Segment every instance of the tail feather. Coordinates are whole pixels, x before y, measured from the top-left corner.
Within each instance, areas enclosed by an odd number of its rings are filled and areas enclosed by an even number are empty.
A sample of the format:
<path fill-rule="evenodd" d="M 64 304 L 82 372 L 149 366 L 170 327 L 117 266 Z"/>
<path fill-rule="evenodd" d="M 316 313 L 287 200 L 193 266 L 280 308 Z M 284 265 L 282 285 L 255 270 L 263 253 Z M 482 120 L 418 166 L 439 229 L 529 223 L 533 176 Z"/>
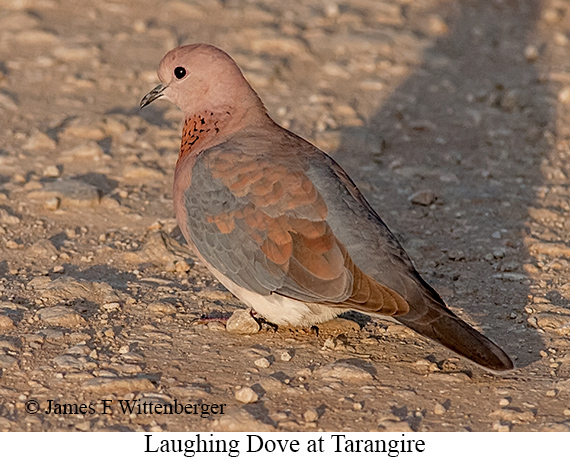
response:
<path fill-rule="evenodd" d="M 514 365 L 511 359 L 501 348 L 450 311 L 443 302 L 439 302 L 432 298 L 424 296 L 420 307 L 411 303 L 411 313 L 401 316 L 394 316 L 397 320 L 420 334 L 441 344 L 462 356 L 489 370 L 496 371 L 506 371 L 514 369 Z"/>

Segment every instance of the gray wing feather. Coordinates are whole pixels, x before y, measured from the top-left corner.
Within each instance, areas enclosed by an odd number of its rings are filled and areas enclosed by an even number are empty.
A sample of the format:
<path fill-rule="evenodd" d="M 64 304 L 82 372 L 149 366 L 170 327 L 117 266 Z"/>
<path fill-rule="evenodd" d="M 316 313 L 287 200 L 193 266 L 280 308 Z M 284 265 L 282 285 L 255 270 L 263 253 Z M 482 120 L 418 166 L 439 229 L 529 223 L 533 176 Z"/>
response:
<path fill-rule="evenodd" d="M 293 298 L 309 302 L 343 302 L 351 292 L 351 279 L 347 284 L 345 293 L 333 295 L 334 290 L 316 286 L 314 290 L 310 290 L 291 279 L 286 271 L 269 259 L 250 235 L 244 221 L 239 219 L 235 219 L 235 228 L 229 233 L 222 233 L 213 222 L 208 221 L 208 215 L 216 215 L 241 210 L 252 203 L 245 197 L 236 197 L 224 183 L 213 177 L 209 169 L 199 157 L 194 165 L 191 184 L 184 194 L 184 201 L 187 212 L 187 220 L 190 236 L 200 254 L 219 271 L 228 276 L 240 286 L 264 295 L 274 292 Z M 301 209 L 289 211 L 287 216 L 302 218 L 312 217 L 314 211 Z M 297 271 L 304 268 L 291 256 L 288 267 L 296 267 Z M 264 240 L 267 234 L 258 232 Z M 268 216 L 279 216 L 277 212 Z"/>

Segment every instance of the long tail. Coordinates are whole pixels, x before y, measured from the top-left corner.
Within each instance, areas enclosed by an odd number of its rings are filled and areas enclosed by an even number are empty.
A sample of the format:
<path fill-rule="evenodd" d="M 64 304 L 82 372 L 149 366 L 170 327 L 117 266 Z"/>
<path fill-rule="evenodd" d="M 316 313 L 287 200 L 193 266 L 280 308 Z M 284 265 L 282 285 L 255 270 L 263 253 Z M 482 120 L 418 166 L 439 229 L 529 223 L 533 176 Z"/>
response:
<path fill-rule="evenodd" d="M 410 313 L 400 316 L 395 316 L 395 319 L 419 333 L 441 344 L 462 356 L 491 371 L 505 371 L 514 369 L 514 364 L 507 354 L 498 346 L 486 337 L 481 334 L 449 310 L 436 292 L 423 281 L 432 296 L 423 295 L 421 300 L 410 303 Z"/>

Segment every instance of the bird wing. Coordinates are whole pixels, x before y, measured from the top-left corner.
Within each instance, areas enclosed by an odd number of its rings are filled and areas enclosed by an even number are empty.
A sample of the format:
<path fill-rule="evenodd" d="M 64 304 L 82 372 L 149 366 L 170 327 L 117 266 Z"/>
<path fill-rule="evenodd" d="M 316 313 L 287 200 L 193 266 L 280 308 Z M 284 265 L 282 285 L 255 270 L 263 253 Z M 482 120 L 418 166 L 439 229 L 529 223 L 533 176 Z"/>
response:
<path fill-rule="evenodd" d="M 275 293 L 306 302 L 323 304 L 391 315 L 397 315 L 408 312 L 408 304 L 398 293 L 373 279 L 357 267 L 327 221 L 328 211 L 327 205 L 305 171 L 306 166 L 298 157 L 272 154 L 248 153 L 252 148 L 235 141 L 229 141 L 199 153 L 192 171 L 191 185 L 184 191 L 183 200 L 189 234 L 199 253 L 215 268 L 241 286 L 263 295 Z"/>

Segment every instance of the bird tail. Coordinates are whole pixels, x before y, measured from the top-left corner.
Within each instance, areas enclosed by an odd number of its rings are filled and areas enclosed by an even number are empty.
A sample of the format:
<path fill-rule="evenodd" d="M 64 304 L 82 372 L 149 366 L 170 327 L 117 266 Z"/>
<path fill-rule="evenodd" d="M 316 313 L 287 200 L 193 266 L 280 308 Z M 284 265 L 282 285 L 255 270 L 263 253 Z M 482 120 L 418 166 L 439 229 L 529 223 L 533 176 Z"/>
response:
<path fill-rule="evenodd" d="M 514 365 L 511 359 L 501 348 L 450 311 L 439 296 L 431 287 L 427 286 L 431 296 L 423 295 L 421 304 L 414 306 L 414 302 L 410 303 L 410 313 L 393 317 L 397 320 L 420 334 L 437 342 L 488 370 L 498 372 L 508 371 L 514 369 Z"/>

